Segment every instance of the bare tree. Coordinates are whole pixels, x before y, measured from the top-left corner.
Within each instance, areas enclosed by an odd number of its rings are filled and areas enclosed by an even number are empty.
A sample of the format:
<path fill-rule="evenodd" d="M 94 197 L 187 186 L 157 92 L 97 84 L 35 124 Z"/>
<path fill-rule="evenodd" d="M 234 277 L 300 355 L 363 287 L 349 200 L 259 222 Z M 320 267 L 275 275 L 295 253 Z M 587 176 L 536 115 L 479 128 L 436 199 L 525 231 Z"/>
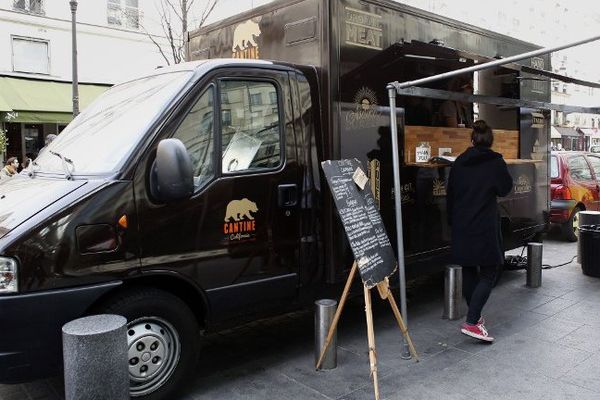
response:
<path fill-rule="evenodd" d="M 168 48 L 166 48 L 158 42 L 155 36 L 149 33 L 145 27 L 141 26 L 149 38 L 156 46 L 168 65 L 182 63 L 185 59 L 185 44 L 186 32 L 188 31 L 190 12 L 196 0 L 158 0 L 160 22 L 163 32 L 168 44 Z M 219 0 L 204 0 L 205 4 L 199 19 L 192 29 L 196 29 L 204 25 L 206 19 L 210 16 Z"/>

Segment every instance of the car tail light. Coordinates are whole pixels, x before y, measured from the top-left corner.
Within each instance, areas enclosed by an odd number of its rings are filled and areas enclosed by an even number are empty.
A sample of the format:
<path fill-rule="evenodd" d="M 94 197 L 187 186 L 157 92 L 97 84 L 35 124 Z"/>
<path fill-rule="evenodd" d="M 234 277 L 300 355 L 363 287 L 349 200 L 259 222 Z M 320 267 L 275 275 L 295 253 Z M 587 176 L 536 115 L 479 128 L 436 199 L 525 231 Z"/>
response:
<path fill-rule="evenodd" d="M 568 200 L 572 199 L 572 196 L 570 191 L 568 187 L 567 186 L 559 185 L 554 189 L 553 194 L 553 198 L 556 199 Z"/>

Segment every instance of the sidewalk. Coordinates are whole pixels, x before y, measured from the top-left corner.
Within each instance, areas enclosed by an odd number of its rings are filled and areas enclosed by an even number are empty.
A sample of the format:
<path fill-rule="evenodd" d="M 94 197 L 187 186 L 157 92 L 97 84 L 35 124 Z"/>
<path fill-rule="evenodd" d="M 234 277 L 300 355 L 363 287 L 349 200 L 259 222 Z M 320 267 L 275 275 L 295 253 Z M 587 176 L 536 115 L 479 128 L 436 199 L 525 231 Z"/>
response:
<path fill-rule="evenodd" d="M 412 286 L 409 291 L 409 330 L 422 361 L 417 363 L 400 359 L 401 335 L 388 305 L 373 296 L 380 391 L 382 399 L 469 399 L 476 397 L 491 399 L 600 399 L 600 374 L 595 370 L 600 361 L 600 280 L 582 275 L 578 263 L 544 271 L 541 289 L 525 288 L 525 271 L 507 271 L 484 310 L 488 328 L 497 341 L 491 345 L 480 343 L 459 333 L 460 321 L 441 320 L 443 304 L 443 282 L 439 279 L 428 279 Z M 346 305 L 338 330 L 338 365 L 335 370 L 314 371 L 313 313 L 305 311 L 247 325 L 208 338 L 196 377 L 182 399 L 374 399 L 369 367 L 364 309 L 360 298 Z M 57 381 L 41 381 L 19 386 L 0 386 L 0 400 L 29 399 L 51 400 L 60 399 Z M 576 244 L 560 242 L 550 236 L 544 245 L 544 264 L 557 264 L 570 260 L 576 252 Z"/>

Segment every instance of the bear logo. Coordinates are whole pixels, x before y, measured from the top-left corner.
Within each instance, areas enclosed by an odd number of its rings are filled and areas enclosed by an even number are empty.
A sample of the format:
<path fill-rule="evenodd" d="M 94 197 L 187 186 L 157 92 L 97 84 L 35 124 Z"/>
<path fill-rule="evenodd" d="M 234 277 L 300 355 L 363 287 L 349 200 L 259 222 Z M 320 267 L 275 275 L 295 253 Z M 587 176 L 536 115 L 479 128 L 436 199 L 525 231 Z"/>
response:
<path fill-rule="evenodd" d="M 235 221 L 239 221 L 245 218 L 246 219 L 254 220 L 254 217 L 250 214 L 258 212 L 257 204 L 253 202 L 246 198 L 244 198 L 240 200 L 233 200 L 227 205 L 225 218 L 224 221 L 229 222 L 232 218 L 234 222 Z"/>
<path fill-rule="evenodd" d="M 261 34 L 259 23 L 252 20 L 248 20 L 240 24 L 235 28 L 233 36 L 232 51 L 234 58 L 248 58 L 244 51 L 249 49 L 258 47 L 256 40 Z"/>

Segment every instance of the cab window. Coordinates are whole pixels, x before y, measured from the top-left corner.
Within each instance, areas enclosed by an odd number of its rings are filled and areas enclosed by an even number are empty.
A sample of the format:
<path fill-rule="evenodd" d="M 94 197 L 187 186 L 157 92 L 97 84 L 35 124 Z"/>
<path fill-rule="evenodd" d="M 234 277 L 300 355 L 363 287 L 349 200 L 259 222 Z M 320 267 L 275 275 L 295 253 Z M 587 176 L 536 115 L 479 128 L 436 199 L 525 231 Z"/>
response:
<path fill-rule="evenodd" d="M 227 174 L 245 171 L 275 168 L 282 164 L 281 145 L 281 139 L 282 135 L 280 123 L 279 94 L 276 86 L 273 82 L 232 80 L 224 80 L 219 83 L 221 102 L 220 106 L 221 120 L 221 147 L 222 173 Z"/>
<path fill-rule="evenodd" d="M 582 156 L 575 156 L 569 158 L 568 163 L 569 170 L 572 177 L 577 180 L 591 180 L 592 178 L 591 172 L 589 167 L 584 157 Z"/>
<path fill-rule="evenodd" d="M 213 130 L 213 95 L 214 89 L 211 87 L 203 93 L 182 122 L 175 133 L 173 137 L 182 141 L 186 148 L 191 158 L 194 172 L 194 183 L 195 189 L 199 189 L 211 180 L 214 175 L 213 151 L 214 147 Z"/>
<path fill-rule="evenodd" d="M 590 163 L 594 172 L 596 179 L 599 180 L 600 178 L 600 157 L 594 156 L 588 156 L 588 160 Z"/>

